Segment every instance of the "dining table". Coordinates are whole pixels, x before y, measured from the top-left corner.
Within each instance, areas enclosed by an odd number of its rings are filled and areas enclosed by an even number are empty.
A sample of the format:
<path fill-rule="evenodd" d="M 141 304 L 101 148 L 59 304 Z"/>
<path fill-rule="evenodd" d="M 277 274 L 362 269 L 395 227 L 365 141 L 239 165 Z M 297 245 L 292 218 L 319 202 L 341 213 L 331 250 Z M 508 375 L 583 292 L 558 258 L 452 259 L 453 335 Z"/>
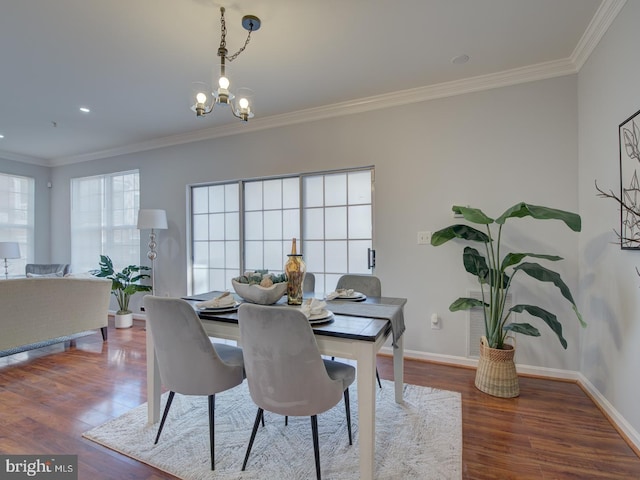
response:
<path fill-rule="evenodd" d="M 325 322 L 312 323 L 312 327 L 321 355 L 355 360 L 357 375 L 356 379 L 358 414 L 359 471 L 361 480 L 373 479 L 375 470 L 375 444 L 376 354 L 390 338 L 393 352 L 394 396 L 397 403 L 403 403 L 403 334 L 405 329 L 403 311 L 407 299 L 392 297 L 363 297 L 355 301 L 337 299 L 326 302 L 326 309 L 333 315 Z M 183 298 L 192 305 L 202 322 L 204 329 L 210 337 L 235 341 L 241 346 L 237 308 L 223 309 L 200 309 L 197 304 L 214 298 L 222 292 L 208 292 Z M 158 422 L 160 414 L 161 381 L 152 337 L 148 328 L 146 333 L 148 422 L 152 424 Z M 286 296 L 273 305 L 288 306 Z M 242 299 L 236 296 L 238 303 L 243 303 Z"/>

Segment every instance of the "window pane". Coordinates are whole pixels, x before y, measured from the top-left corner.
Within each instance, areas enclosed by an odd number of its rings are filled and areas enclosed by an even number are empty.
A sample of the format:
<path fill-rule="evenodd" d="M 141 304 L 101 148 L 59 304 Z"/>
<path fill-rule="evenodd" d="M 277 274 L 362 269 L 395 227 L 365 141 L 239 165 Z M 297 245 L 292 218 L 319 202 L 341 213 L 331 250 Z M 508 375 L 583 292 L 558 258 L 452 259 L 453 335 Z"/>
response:
<path fill-rule="evenodd" d="M 209 252 L 210 259 L 209 260 L 209 267 L 216 269 L 225 269 L 225 242 L 215 241 L 210 243 Z"/>
<path fill-rule="evenodd" d="M 267 269 L 271 272 L 279 272 L 283 271 L 285 260 L 283 260 L 283 242 L 281 241 L 273 242 L 275 241 L 264 241 L 264 264 L 263 268 Z"/>
<path fill-rule="evenodd" d="M 325 246 L 326 255 L 325 262 L 325 272 L 348 272 L 347 251 L 347 241 L 326 241 Z"/>
<path fill-rule="evenodd" d="M 208 242 L 194 242 L 193 247 L 193 264 L 194 268 L 207 268 L 209 263 L 209 249 Z"/>
<path fill-rule="evenodd" d="M 324 271 L 324 241 L 305 241 L 303 244 L 302 254 L 307 266 L 307 271 L 312 273 Z"/>
<path fill-rule="evenodd" d="M 245 270 L 250 271 L 262 268 L 263 262 L 262 254 L 263 252 L 263 245 L 261 241 L 245 241 Z"/>
<path fill-rule="evenodd" d="M 286 209 L 291 208 L 299 209 L 300 199 L 300 184 L 298 176 L 293 178 L 288 178 L 283 180 L 283 202 L 282 207 Z"/>
<path fill-rule="evenodd" d="M 210 240 L 225 240 L 225 214 L 221 213 L 209 215 L 209 233 L 208 235 Z"/>
<path fill-rule="evenodd" d="M 235 212 L 239 211 L 239 185 L 236 183 L 232 184 L 227 184 L 224 186 L 225 192 L 225 208 L 227 212 Z"/>
<path fill-rule="evenodd" d="M 225 190 L 223 185 L 209 187 L 209 212 L 225 212 Z"/>
<path fill-rule="evenodd" d="M 293 209 L 291 210 L 283 210 L 282 215 L 283 220 L 282 231 L 283 239 L 300 238 L 300 213 L 298 209 Z"/>
<path fill-rule="evenodd" d="M 365 274 L 369 273 L 367 256 L 368 252 L 368 248 L 371 248 L 371 242 L 367 240 L 368 241 L 349 241 L 349 273 Z"/>
<path fill-rule="evenodd" d="M 313 176 L 311 177 L 304 177 L 303 182 L 303 204 L 305 208 L 314 207 L 318 207 L 323 205 L 323 176 Z"/>
<path fill-rule="evenodd" d="M 245 211 L 260 210 L 262 209 L 262 182 L 248 182 L 244 184 L 244 205 Z"/>
<path fill-rule="evenodd" d="M 264 211 L 264 240 L 282 240 L 282 216 L 280 211 Z"/>
<path fill-rule="evenodd" d="M 330 239 L 343 239 L 347 238 L 347 209 L 344 207 L 325 208 L 325 238 Z"/>
<path fill-rule="evenodd" d="M 193 240 L 198 241 L 208 240 L 209 227 L 208 226 L 208 215 L 197 215 L 193 217 Z"/>
<path fill-rule="evenodd" d="M 304 235 L 306 239 L 313 240 L 324 239 L 324 210 L 319 208 L 315 208 L 313 209 L 305 209 L 304 217 Z"/>
<path fill-rule="evenodd" d="M 270 180 L 264 182 L 263 187 L 264 210 L 278 209 L 282 209 L 282 189 L 281 180 Z"/>
<path fill-rule="evenodd" d="M 239 213 L 235 212 L 236 213 L 229 213 L 225 214 L 225 236 L 226 240 L 240 240 L 239 223 Z"/>
<path fill-rule="evenodd" d="M 345 174 L 335 174 L 325 176 L 325 205 L 345 205 L 347 202 L 347 194 L 346 190 L 347 182 L 347 178 Z"/>
<path fill-rule="evenodd" d="M 371 171 L 367 170 L 366 171 L 354 172 L 350 172 L 348 175 L 348 204 L 368 204 L 372 203 Z"/>
<path fill-rule="evenodd" d="M 365 205 L 361 206 L 348 207 L 348 235 L 350 239 L 372 239 L 372 221 L 371 223 L 372 214 L 370 205 Z"/>
<path fill-rule="evenodd" d="M 245 240 L 261 240 L 263 237 L 262 216 L 262 212 L 247 212 L 245 215 Z"/>

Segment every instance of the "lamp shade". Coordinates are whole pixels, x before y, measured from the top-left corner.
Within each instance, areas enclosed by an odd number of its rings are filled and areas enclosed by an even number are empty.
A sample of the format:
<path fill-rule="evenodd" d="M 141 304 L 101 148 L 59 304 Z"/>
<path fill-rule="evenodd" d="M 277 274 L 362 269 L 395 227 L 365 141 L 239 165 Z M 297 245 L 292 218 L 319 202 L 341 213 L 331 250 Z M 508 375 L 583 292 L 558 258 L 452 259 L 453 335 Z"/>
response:
<path fill-rule="evenodd" d="M 6 259 L 13 258 L 20 258 L 20 250 L 18 242 L 0 242 L 0 258 Z"/>
<path fill-rule="evenodd" d="M 139 230 L 150 229 L 168 229 L 166 214 L 165 210 L 159 209 L 139 209 L 138 216 L 137 227 Z"/>

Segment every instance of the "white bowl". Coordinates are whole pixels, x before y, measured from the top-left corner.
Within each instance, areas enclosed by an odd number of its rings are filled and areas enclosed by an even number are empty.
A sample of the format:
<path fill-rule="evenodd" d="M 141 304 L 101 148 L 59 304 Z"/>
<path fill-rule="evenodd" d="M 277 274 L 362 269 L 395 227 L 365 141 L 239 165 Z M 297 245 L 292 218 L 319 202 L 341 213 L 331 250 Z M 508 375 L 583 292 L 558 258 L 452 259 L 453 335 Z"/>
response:
<path fill-rule="evenodd" d="M 246 301 L 252 303 L 266 305 L 274 304 L 286 294 L 287 290 L 287 282 L 276 283 L 269 287 L 264 287 L 255 284 L 251 285 L 237 282 L 235 279 L 232 279 L 232 286 L 237 295 L 238 295 Z"/>

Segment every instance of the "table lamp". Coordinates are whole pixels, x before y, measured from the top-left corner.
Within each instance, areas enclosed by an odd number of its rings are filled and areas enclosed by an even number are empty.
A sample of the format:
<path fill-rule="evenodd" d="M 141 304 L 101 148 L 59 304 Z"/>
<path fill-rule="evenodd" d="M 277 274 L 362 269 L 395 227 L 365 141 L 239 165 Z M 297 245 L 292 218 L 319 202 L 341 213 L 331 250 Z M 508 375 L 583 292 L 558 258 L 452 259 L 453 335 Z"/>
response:
<path fill-rule="evenodd" d="M 20 258 L 20 251 L 18 242 L 0 242 L 0 258 L 4 259 L 5 274 L 5 278 L 8 278 L 8 263 L 7 259 Z"/>
<path fill-rule="evenodd" d="M 152 279 L 152 294 L 155 295 L 155 260 L 157 256 L 156 246 L 157 248 L 155 229 L 167 229 L 168 227 L 165 210 L 157 209 L 140 209 L 138 215 L 137 228 L 140 230 L 150 229 L 151 231 L 149 237 L 149 251 L 146 256 L 151 260 L 151 264 L 152 271 L 151 275 Z"/>

